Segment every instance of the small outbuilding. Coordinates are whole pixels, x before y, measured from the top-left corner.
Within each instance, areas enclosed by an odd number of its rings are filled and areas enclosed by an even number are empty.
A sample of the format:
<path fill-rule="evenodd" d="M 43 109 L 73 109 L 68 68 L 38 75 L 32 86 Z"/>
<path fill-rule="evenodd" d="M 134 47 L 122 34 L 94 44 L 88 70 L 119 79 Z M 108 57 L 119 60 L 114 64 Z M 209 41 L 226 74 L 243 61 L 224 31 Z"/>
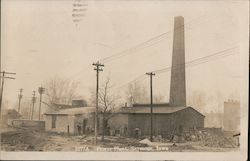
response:
<path fill-rule="evenodd" d="M 48 112 L 44 114 L 46 116 L 45 121 L 45 130 L 49 132 L 66 133 L 72 134 L 75 135 L 80 133 L 81 134 L 85 134 L 93 132 L 94 130 L 95 116 L 94 118 L 95 111 L 95 107 L 77 107 L 73 108 L 65 109 L 61 110 L 52 112 Z"/>

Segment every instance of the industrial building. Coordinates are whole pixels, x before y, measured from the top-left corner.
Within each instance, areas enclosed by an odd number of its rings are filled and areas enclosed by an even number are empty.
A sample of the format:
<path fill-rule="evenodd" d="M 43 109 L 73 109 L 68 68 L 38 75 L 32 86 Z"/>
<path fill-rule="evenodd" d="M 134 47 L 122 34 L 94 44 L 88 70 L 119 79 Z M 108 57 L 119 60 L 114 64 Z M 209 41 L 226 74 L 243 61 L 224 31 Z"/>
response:
<path fill-rule="evenodd" d="M 153 121 L 153 136 L 159 135 L 166 137 L 175 134 L 179 134 L 187 131 L 204 128 L 204 120 L 205 116 L 193 108 L 186 105 L 186 90 L 185 67 L 185 52 L 184 29 L 184 17 L 179 16 L 174 19 L 174 31 L 173 50 L 171 74 L 170 93 L 169 103 L 153 104 L 153 111 L 152 115 Z M 150 134 L 151 121 L 150 116 L 151 115 L 150 108 L 150 104 L 135 104 L 130 107 L 123 107 L 117 112 L 107 121 L 105 131 L 106 135 L 119 135 L 131 137 L 136 137 L 145 136 Z M 78 133 L 77 124 L 81 124 L 82 133 L 93 132 L 95 119 L 94 118 L 95 107 L 84 107 L 78 108 L 74 108 L 64 109 L 57 111 L 46 113 L 46 120 L 45 127 L 46 131 L 67 133 L 74 134 Z M 76 101 L 72 105 L 84 104 L 84 102 Z M 98 130 L 102 124 L 102 123 L 98 121 Z"/>
<path fill-rule="evenodd" d="M 159 135 L 166 137 L 171 135 L 176 134 L 195 129 L 199 129 L 204 128 L 204 120 L 205 116 L 193 108 L 186 105 L 186 90 L 185 67 L 185 47 L 184 24 L 184 19 L 181 15 L 175 18 L 174 23 L 174 37 L 173 42 L 172 65 L 171 71 L 170 94 L 169 103 L 157 104 L 153 104 L 152 113 L 153 117 L 152 126 L 153 127 L 152 131 L 154 136 Z M 116 135 L 121 135 L 133 137 L 143 136 L 150 135 L 151 123 L 151 119 L 150 104 L 136 104 L 131 107 L 124 107 L 112 118 L 109 121 L 110 130 Z"/>
<path fill-rule="evenodd" d="M 169 104 L 154 104 L 153 109 L 153 132 L 154 136 L 160 135 L 163 137 L 167 137 L 173 134 L 179 134 L 187 132 L 191 130 L 200 129 L 204 128 L 204 117 L 206 117 L 191 107 L 179 106 L 177 107 L 173 106 L 169 106 Z M 112 132 L 111 133 L 115 135 L 119 135 L 132 137 L 149 136 L 150 134 L 150 125 L 151 127 L 150 118 L 150 104 L 136 104 L 131 107 L 123 107 L 115 116 L 110 119 L 108 123 Z"/>
<path fill-rule="evenodd" d="M 239 101 L 231 100 L 227 100 L 229 101 L 224 102 L 224 112 L 223 123 L 224 129 L 225 131 L 240 132 L 240 105 Z"/>

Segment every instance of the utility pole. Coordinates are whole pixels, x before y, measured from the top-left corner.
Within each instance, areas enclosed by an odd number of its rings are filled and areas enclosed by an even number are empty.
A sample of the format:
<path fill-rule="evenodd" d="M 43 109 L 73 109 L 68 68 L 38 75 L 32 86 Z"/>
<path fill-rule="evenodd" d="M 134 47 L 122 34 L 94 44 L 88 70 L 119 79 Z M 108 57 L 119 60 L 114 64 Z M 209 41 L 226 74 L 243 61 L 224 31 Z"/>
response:
<path fill-rule="evenodd" d="M 29 106 L 29 117 L 31 120 L 32 110 L 32 101 Z"/>
<path fill-rule="evenodd" d="M 150 126 L 151 124 L 150 131 L 150 139 L 152 143 L 153 140 L 153 93 L 152 80 L 152 76 L 156 75 L 152 72 L 148 73 L 145 73 L 150 76 Z"/>
<path fill-rule="evenodd" d="M 1 77 L 2 78 L 1 81 L 2 84 L 1 85 L 0 100 L 0 117 L 1 117 L 2 103 L 3 96 L 4 82 L 5 79 L 15 79 L 15 78 L 7 76 L 4 75 L 6 74 L 15 75 L 16 73 L 7 72 L 3 71 L 4 72 L 0 72 L 2 74 Z"/>
<path fill-rule="evenodd" d="M 20 113 L 21 104 L 21 100 L 23 95 L 22 94 L 23 89 L 21 87 L 20 92 L 18 96 L 19 101 L 18 106 L 18 113 Z"/>
<path fill-rule="evenodd" d="M 97 141 L 98 129 L 98 101 L 99 85 L 99 72 L 104 70 L 100 68 L 105 66 L 104 65 L 99 63 L 99 61 L 96 63 L 91 64 L 96 67 L 93 69 L 96 70 L 96 79 L 97 77 L 96 82 L 97 80 L 96 85 L 96 104 L 95 119 L 95 145 L 97 145 Z"/>
<path fill-rule="evenodd" d="M 40 122 L 41 110 L 42 96 L 42 93 L 43 95 L 45 91 L 45 87 L 44 89 L 42 86 L 38 88 L 38 91 L 40 95 L 40 99 L 39 108 L 39 120 Z"/>
<path fill-rule="evenodd" d="M 33 91 L 32 98 L 32 107 L 31 116 L 31 120 L 33 120 L 34 111 L 34 107 L 36 100 L 36 99 L 35 95 L 36 91 Z"/>

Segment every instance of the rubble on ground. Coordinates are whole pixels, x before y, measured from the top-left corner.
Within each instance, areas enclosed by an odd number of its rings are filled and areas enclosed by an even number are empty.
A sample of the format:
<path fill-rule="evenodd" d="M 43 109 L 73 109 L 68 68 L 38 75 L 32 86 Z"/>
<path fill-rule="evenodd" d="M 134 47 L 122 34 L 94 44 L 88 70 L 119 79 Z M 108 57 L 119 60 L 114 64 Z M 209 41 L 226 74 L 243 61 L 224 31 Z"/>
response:
<path fill-rule="evenodd" d="M 147 138 L 144 139 L 140 141 L 139 142 L 139 143 L 148 145 L 149 146 L 153 146 L 154 144 Z"/>
<path fill-rule="evenodd" d="M 172 142 L 176 143 L 195 142 L 199 142 L 199 145 L 203 146 L 212 147 L 229 148 L 233 148 L 237 147 L 235 140 L 232 135 L 229 135 L 224 132 L 220 129 L 202 129 L 204 130 L 199 130 L 187 132 L 180 135 L 174 135 L 172 141 Z"/>
<path fill-rule="evenodd" d="M 168 147 L 170 151 L 202 151 L 202 149 L 210 150 L 217 149 L 232 149 L 238 147 L 232 134 L 228 134 L 220 130 L 203 129 L 203 130 L 192 131 L 180 134 L 174 134 L 171 139 L 163 137 L 159 135 L 153 137 L 153 142 L 151 142 L 148 136 L 141 139 L 129 138 L 125 137 L 109 136 L 105 136 L 104 142 L 99 135 L 98 139 L 98 146 L 107 148 L 112 147 L 152 147 Z M 87 146 L 93 148 L 94 139 L 94 135 L 69 136 L 62 134 L 50 133 L 19 129 L 12 130 L 3 132 L 2 133 L 1 141 L 2 149 L 8 151 L 76 151 L 77 147 L 82 147 Z"/>
<path fill-rule="evenodd" d="M 1 133 L 1 142 L 3 146 L 2 149 L 4 149 L 7 151 L 42 151 L 43 143 L 44 145 L 46 137 L 40 136 L 43 134 L 33 131 L 20 130 L 18 131 L 13 131 Z"/>
<path fill-rule="evenodd" d="M 139 142 L 150 146 L 152 146 L 155 142 L 162 143 L 170 143 L 168 142 L 181 144 L 188 143 L 193 143 L 197 144 L 201 146 L 211 147 L 226 148 L 235 148 L 237 147 L 237 143 L 233 137 L 233 135 L 227 133 L 222 130 L 223 129 L 217 128 L 206 128 L 208 129 L 196 130 L 198 129 L 187 131 L 189 132 L 184 132 L 180 134 L 174 134 L 169 138 L 171 139 L 162 138 L 162 136 L 161 135 L 155 136 L 153 136 L 153 142 L 152 142 L 147 138 L 149 137 L 143 137 L 146 138 L 142 140 Z"/>

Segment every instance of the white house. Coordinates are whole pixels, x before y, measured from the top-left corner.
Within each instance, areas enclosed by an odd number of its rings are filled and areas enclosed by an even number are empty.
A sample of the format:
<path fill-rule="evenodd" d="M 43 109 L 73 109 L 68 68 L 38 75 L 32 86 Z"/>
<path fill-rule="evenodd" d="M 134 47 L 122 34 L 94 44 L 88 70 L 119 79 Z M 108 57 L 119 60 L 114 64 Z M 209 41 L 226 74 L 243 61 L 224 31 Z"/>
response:
<path fill-rule="evenodd" d="M 46 116 L 45 121 L 45 130 L 49 132 L 65 133 L 74 134 L 79 134 L 79 125 L 80 127 L 81 134 L 85 134 L 93 132 L 94 128 L 95 116 L 94 118 L 95 112 L 95 107 L 76 107 L 74 108 L 64 109 L 59 111 L 53 112 L 48 112 L 44 114 Z"/>

